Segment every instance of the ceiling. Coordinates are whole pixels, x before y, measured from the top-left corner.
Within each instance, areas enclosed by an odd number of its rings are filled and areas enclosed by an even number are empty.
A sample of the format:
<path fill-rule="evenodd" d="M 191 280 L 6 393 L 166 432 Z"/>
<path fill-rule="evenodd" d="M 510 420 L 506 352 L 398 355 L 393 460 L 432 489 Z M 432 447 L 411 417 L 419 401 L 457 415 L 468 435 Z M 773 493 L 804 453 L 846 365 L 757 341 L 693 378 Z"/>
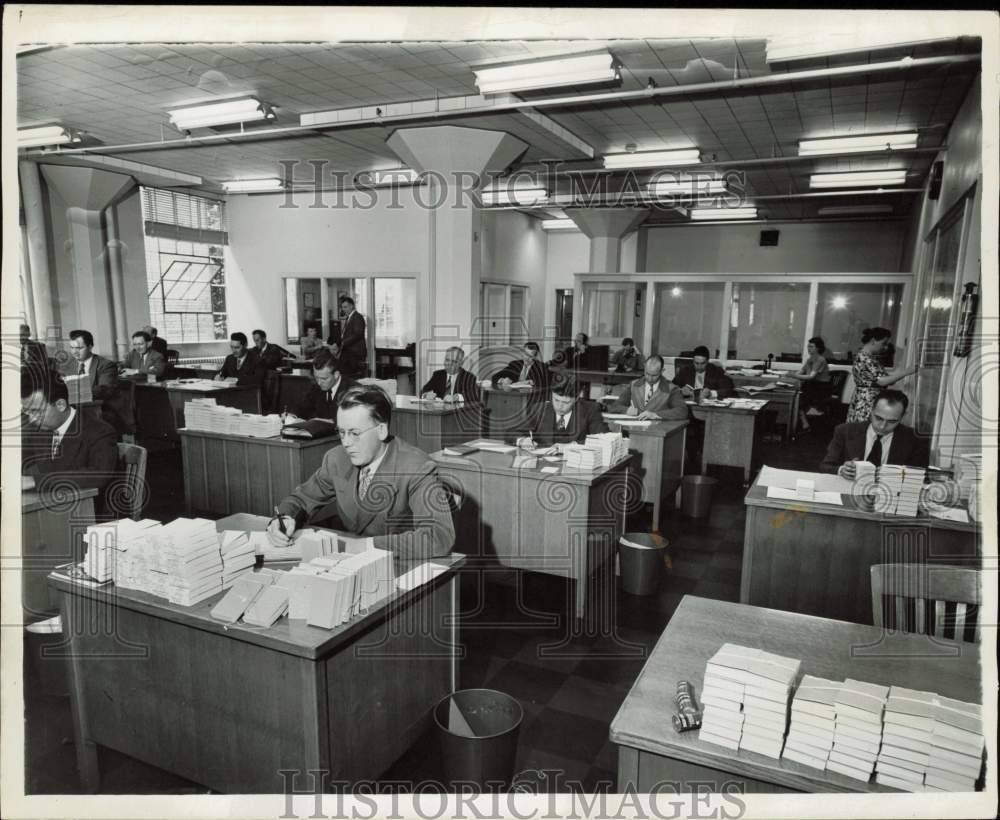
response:
<path fill-rule="evenodd" d="M 773 66 L 765 61 L 765 39 L 348 43 L 77 45 L 31 52 L 17 56 L 18 127 L 56 123 L 82 130 L 99 143 L 94 150 L 60 151 L 59 161 L 86 163 L 91 155 L 105 165 L 113 158 L 203 178 L 198 190 L 219 192 L 223 179 L 282 176 L 278 160 L 298 160 L 295 183 L 313 184 L 312 160 L 328 161 L 324 186 L 337 185 L 333 173 L 399 166 L 385 139 L 397 128 L 448 124 L 508 131 L 529 144 L 520 167 L 535 168 L 544 160 L 562 160 L 582 173 L 599 168 L 604 153 L 697 146 L 708 165 L 694 170 L 744 172 L 746 190 L 770 219 L 815 218 L 818 207 L 876 203 L 892 205 L 894 216 L 906 216 L 918 198 L 912 193 L 801 196 L 809 193 L 808 176 L 812 172 L 906 167 L 908 189 L 921 189 L 934 157 L 932 150 L 802 161 L 797 158 L 797 142 L 804 138 L 917 129 L 920 149 L 938 148 L 980 68 L 978 60 L 838 76 L 827 72 L 840 66 L 979 53 L 979 39 L 959 38 L 915 47 Z M 474 70 L 487 64 L 607 48 L 621 64 L 621 84 L 566 88 L 505 98 L 538 105 L 516 109 L 505 107 L 396 119 L 396 103 L 477 96 Z M 266 126 L 277 134 L 187 142 L 169 123 L 166 110 L 184 105 L 251 94 L 276 107 L 277 119 Z M 300 128 L 301 114 L 357 108 L 332 125 Z M 650 86 L 667 91 L 658 96 L 590 101 L 586 97 L 611 92 L 638 92 Z M 730 82 L 773 78 L 786 73 L 791 79 L 764 86 L 736 88 Z M 599 173 L 612 192 L 623 184 L 624 175 Z M 677 212 L 656 208 L 653 221 L 677 221 Z M 380 106 L 387 115 L 376 120 L 363 109 Z M 827 71 L 804 79 L 801 71 Z M 692 85 L 690 93 L 668 90 Z"/>

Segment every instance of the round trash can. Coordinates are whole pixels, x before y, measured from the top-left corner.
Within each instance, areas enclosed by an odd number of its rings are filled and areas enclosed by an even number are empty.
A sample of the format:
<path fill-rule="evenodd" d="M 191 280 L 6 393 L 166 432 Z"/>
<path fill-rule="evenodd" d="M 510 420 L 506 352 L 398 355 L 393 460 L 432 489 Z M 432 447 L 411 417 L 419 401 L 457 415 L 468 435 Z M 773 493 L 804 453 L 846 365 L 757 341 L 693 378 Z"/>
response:
<path fill-rule="evenodd" d="M 502 692 L 488 689 L 468 689 L 455 692 L 443 698 L 434 709 L 434 719 L 438 729 L 444 780 L 453 783 L 461 782 L 474 784 L 485 790 L 501 784 L 509 784 L 514 773 L 519 728 L 523 718 L 523 709 L 516 699 Z"/>
<path fill-rule="evenodd" d="M 689 475 L 683 477 L 682 488 L 682 511 L 685 516 L 696 518 L 706 517 L 710 511 L 713 489 L 718 482 L 716 479 L 701 475 Z"/>
<path fill-rule="evenodd" d="M 658 590 L 664 568 L 663 558 L 665 549 L 668 545 L 668 541 L 657 533 L 626 533 L 619 540 L 619 555 L 622 585 L 625 592 L 640 596 L 653 594 Z"/>

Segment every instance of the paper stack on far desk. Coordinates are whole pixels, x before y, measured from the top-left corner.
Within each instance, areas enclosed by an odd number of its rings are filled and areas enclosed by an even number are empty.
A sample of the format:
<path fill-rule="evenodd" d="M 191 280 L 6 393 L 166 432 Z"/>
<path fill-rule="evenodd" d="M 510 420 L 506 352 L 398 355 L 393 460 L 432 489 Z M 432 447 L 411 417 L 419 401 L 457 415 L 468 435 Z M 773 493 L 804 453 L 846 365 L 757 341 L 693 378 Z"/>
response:
<path fill-rule="evenodd" d="M 834 739 L 835 717 L 834 701 L 839 692 L 841 683 L 805 674 L 796 691 L 791 704 L 791 722 L 782 757 L 787 758 L 820 771 L 825 770 Z"/>
<path fill-rule="evenodd" d="M 563 449 L 563 454 L 565 458 L 565 467 L 572 469 L 591 471 L 597 469 L 601 464 L 601 453 L 598 448 L 577 444 L 566 444 Z"/>
<path fill-rule="evenodd" d="M 882 738 L 882 715 L 889 688 L 875 684 L 848 679 L 843 684 L 834 702 L 835 714 L 834 744 L 827 763 L 826 769 L 867 782 L 873 773 Z"/>
<path fill-rule="evenodd" d="M 587 435 L 584 446 L 596 448 L 600 453 L 601 457 L 600 466 L 607 467 L 614 465 L 626 457 L 628 453 L 626 441 L 620 432 L 609 432 L 605 433 Z"/>
<path fill-rule="evenodd" d="M 266 415 L 246 414 L 237 408 L 217 404 L 213 398 L 197 398 L 185 403 L 185 424 L 187 429 L 263 438 L 272 438 L 280 435 L 282 426 L 280 415 L 274 414 Z"/>

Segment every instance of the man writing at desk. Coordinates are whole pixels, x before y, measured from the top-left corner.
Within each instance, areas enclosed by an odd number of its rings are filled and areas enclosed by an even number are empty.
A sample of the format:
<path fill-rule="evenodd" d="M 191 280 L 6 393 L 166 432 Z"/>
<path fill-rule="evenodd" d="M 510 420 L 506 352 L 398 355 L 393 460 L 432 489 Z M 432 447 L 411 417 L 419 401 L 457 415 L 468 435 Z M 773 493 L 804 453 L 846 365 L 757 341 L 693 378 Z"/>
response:
<path fill-rule="evenodd" d="M 545 390 L 546 376 L 545 366 L 538 360 L 539 354 L 539 347 L 536 342 L 530 341 L 524 344 L 522 348 L 522 358 L 514 360 L 492 377 L 492 383 L 495 388 L 509 389 L 514 382 L 530 383 L 535 390 Z"/>
<path fill-rule="evenodd" d="M 423 387 L 420 395 L 425 399 L 443 399 L 447 402 L 462 399 L 468 403 L 480 403 L 480 391 L 473 374 L 463 368 L 464 350 L 456 345 L 447 349 L 444 361 L 444 368 L 434 372 L 429 380 Z"/>
<path fill-rule="evenodd" d="M 908 407 L 908 397 L 900 391 L 892 389 L 884 389 L 878 395 L 872 408 L 868 422 L 850 422 L 838 425 L 820 467 L 820 472 L 835 473 L 852 482 L 856 477 L 855 461 L 867 461 L 877 467 L 886 464 L 926 467 L 929 462 L 929 452 L 926 441 L 919 439 L 913 429 L 900 422 Z"/>
<path fill-rule="evenodd" d="M 595 402 L 578 399 L 578 386 L 572 378 L 560 381 L 551 388 L 551 403 L 546 403 L 537 424 L 529 434 L 518 439 L 517 446 L 524 448 L 545 447 L 555 445 L 557 449 L 561 449 L 561 445 L 567 443 L 583 443 L 588 435 L 606 432 L 607 428 L 603 420 L 600 406 Z"/>
<path fill-rule="evenodd" d="M 622 391 L 615 404 L 610 407 L 611 412 L 626 412 L 630 415 L 635 415 L 640 420 L 684 420 L 688 418 L 688 410 L 682 391 L 662 376 L 664 362 L 661 356 L 653 354 L 646 359 L 643 377 L 632 382 Z M 603 399 L 615 399 L 612 395 Z"/>
<path fill-rule="evenodd" d="M 238 385 L 261 385 L 266 375 L 266 368 L 262 366 L 256 349 L 248 349 L 248 341 L 246 335 L 241 332 L 234 332 L 230 337 L 231 354 L 227 355 L 221 368 L 214 378 L 220 380 L 235 378 Z"/>
<path fill-rule="evenodd" d="M 390 550 L 400 559 L 424 559 L 448 554 L 454 543 L 455 534 L 446 491 L 437 478 L 435 466 L 423 451 L 389 435 L 392 404 L 387 395 L 377 387 L 359 385 L 343 394 L 337 414 L 342 445 L 328 450 L 320 468 L 276 507 L 276 518 L 268 524 L 268 538 L 277 546 L 288 545 L 295 530 L 304 524 L 311 513 L 335 499 L 339 517 L 346 530 L 365 540 L 364 546 Z"/>
<path fill-rule="evenodd" d="M 353 380 L 342 375 L 340 363 L 329 350 L 322 349 L 314 356 L 312 374 L 313 382 L 306 394 L 294 409 L 294 415 L 286 416 L 286 423 L 291 423 L 300 419 L 311 419 L 318 418 L 336 422 L 338 405 L 344 394 L 357 384 Z"/>
<path fill-rule="evenodd" d="M 680 387 L 685 397 L 692 398 L 699 394 L 706 399 L 720 399 L 730 397 L 734 391 L 733 383 L 720 366 L 709 362 L 710 355 L 707 346 L 701 345 L 694 349 L 692 363 L 679 368 L 672 383 Z"/>

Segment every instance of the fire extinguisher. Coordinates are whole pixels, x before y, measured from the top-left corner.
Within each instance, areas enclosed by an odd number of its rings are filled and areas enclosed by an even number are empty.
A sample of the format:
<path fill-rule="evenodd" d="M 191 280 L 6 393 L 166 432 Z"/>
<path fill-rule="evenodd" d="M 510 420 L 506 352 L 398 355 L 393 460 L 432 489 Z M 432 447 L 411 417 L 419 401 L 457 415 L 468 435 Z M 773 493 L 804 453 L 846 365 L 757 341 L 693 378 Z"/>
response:
<path fill-rule="evenodd" d="M 954 357 L 966 357 L 971 353 L 976 312 L 978 304 L 978 296 L 976 292 L 979 286 L 975 283 L 966 283 L 964 287 L 965 291 L 961 299 L 959 322 L 954 351 Z"/>

